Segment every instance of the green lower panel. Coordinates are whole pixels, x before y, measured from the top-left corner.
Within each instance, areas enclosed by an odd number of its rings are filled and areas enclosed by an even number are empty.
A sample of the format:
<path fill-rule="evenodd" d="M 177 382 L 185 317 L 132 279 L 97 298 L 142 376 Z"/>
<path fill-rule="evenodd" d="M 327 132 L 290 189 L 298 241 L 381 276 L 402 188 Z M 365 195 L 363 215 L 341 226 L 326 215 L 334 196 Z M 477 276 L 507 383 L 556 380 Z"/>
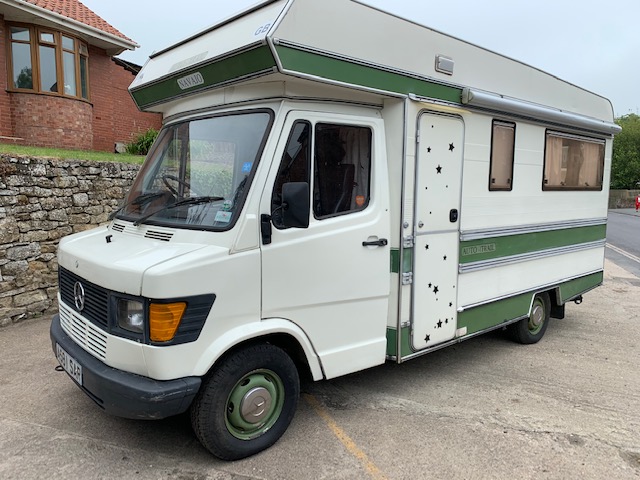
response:
<path fill-rule="evenodd" d="M 503 300 L 480 306 L 463 312 L 458 315 L 458 329 L 467 327 L 467 335 L 479 332 L 509 321 L 516 318 L 528 315 L 532 298 L 532 293 L 527 293 Z"/>
<path fill-rule="evenodd" d="M 528 315 L 532 300 L 536 290 L 528 293 L 523 294 L 467 310 L 458 315 L 458 329 L 467 327 L 467 336 Z M 603 271 L 566 282 L 558 286 L 556 291 L 561 304 L 602 284 L 603 280 Z"/>
<path fill-rule="evenodd" d="M 387 328 L 387 356 L 397 356 L 397 330 L 392 328 Z M 401 356 L 405 356 L 413 353 L 410 342 L 410 327 L 403 327 L 401 330 L 402 339 L 401 337 Z"/>
<path fill-rule="evenodd" d="M 567 282 L 561 285 L 559 289 L 559 296 L 563 304 L 579 295 L 588 291 L 602 284 L 604 276 L 602 271 L 588 276 Z"/>

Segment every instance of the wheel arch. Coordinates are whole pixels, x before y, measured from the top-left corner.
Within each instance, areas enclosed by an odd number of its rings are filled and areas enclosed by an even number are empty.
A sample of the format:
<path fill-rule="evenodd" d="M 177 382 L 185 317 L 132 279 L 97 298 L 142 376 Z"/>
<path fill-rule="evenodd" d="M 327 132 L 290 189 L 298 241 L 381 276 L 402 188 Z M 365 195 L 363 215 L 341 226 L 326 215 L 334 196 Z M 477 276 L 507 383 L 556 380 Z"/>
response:
<path fill-rule="evenodd" d="M 274 345 L 285 351 L 290 357 L 296 366 L 301 377 L 316 381 L 324 378 L 324 374 L 320 360 L 306 334 L 296 325 L 292 322 L 284 319 L 267 319 L 252 325 L 245 325 L 231 330 L 215 340 L 209 347 L 196 366 L 196 375 L 204 376 L 224 358 L 241 348 L 251 345 L 266 343 Z"/>

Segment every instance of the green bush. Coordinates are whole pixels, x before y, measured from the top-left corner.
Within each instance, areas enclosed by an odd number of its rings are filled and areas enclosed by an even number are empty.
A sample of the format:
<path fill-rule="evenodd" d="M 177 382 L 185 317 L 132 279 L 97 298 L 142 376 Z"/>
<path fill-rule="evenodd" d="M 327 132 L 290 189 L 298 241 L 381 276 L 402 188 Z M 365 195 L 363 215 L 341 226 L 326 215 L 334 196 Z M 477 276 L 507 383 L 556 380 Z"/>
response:
<path fill-rule="evenodd" d="M 150 127 L 148 130 L 137 135 L 132 142 L 126 145 L 126 152 L 130 154 L 137 155 L 146 155 L 154 142 L 158 135 L 158 131 Z"/>

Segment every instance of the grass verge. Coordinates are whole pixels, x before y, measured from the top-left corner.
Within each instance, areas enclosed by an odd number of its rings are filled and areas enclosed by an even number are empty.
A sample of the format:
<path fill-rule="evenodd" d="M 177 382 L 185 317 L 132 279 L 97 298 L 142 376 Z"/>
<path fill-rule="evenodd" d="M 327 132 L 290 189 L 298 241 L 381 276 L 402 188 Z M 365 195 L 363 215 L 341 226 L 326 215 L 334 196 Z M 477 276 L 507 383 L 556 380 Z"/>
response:
<path fill-rule="evenodd" d="M 84 160 L 100 162 L 116 162 L 123 163 L 142 164 L 145 157 L 136 155 L 126 154 L 119 154 L 106 152 L 75 150 L 69 150 L 53 148 L 34 147 L 0 143 L 0 153 L 19 156 L 45 157 L 56 158 L 62 160 Z"/>

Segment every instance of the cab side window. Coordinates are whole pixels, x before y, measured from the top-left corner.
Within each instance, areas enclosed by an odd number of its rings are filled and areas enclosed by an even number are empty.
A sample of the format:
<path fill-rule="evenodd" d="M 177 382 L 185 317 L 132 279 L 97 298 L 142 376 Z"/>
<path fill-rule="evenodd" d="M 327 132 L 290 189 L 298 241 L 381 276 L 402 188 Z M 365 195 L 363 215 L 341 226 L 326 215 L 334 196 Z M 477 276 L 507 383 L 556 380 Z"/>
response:
<path fill-rule="evenodd" d="M 315 218 L 320 219 L 360 211 L 366 208 L 370 199 L 371 163 L 372 159 L 372 133 L 370 128 L 362 127 L 318 123 L 315 128 L 313 207 Z"/>

